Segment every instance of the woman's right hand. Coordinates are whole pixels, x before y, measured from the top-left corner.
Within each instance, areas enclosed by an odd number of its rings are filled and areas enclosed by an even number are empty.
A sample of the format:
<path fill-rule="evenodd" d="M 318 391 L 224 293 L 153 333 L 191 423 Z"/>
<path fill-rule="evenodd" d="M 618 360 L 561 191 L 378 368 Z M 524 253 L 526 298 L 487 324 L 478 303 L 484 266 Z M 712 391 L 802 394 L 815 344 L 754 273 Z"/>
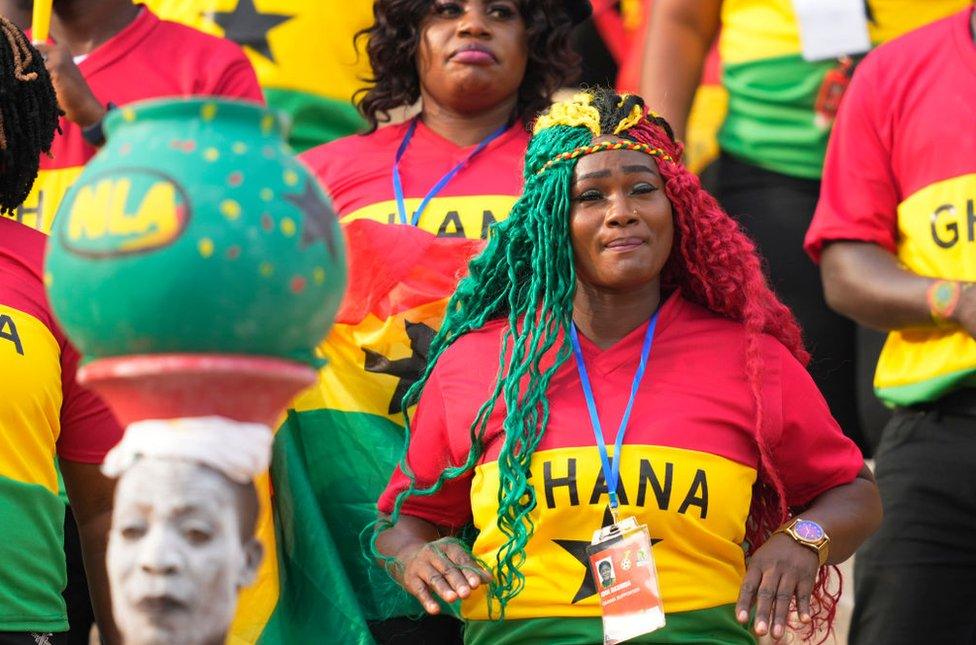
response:
<path fill-rule="evenodd" d="M 491 581 L 491 574 L 480 567 L 457 539 L 450 537 L 445 537 L 407 549 L 397 557 L 402 566 L 399 582 L 403 588 L 417 598 L 428 613 L 439 614 L 440 606 L 435 599 L 434 594 L 449 603 L 468 597 L 472 590 Z"/>

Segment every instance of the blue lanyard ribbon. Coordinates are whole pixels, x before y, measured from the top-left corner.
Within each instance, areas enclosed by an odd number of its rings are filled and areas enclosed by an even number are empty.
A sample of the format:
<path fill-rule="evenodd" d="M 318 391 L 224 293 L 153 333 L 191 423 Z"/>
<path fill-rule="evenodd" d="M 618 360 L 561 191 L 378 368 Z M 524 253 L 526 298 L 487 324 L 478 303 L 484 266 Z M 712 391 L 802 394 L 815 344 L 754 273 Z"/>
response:
<path fill-rule="evenodd" d="M 649 321 L 644 338 L 639 362 L 632 383 L 630 395 L 619 426 L 614 444 L 614 460 L 610 461 L 589 377 L 586 368 L 575 323 L 570 326 L 570 337 L 582 387 L 601 460 L 604 477 L 607 485 L 609 504 L 614 515 L 619 504 L 617 493 L 623 440 L 639 387 L 644 374 L 652 343 L 658 316 L 656 311 Z"/>
<path fill-rule="evenodd" d="M 423 199 L 409 221 L 412 226 L 417 226 L 421 215 L 431 200 L 456 176 L 458 172 L 491 143 L 507 130 L 509 125 L 505 124 L 491 133 L 467 156 L 436 182 Z M 393 167 L 393 187 L 400 224 L 408 224 L 399 167 L 400 162 L 414 136 L 419 118 L 414 117 L 397 150 Z"/>

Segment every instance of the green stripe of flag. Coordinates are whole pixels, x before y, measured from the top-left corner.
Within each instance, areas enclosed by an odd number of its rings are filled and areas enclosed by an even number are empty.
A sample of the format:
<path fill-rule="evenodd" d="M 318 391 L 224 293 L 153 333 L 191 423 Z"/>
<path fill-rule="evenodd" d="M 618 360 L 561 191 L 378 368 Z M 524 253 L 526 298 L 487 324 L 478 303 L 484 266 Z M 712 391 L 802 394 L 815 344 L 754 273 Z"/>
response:
<path fill-rule="evenodd" d="M 365 122 L 351 102 L 332 99 L 315 94 L 292 90 L 264 88 L 265 99 L 270 107 L 286 112 L 292 120 L 292 126 L 289 136 L 289 143 L 296 151 L 301 152 L 326 142 L 362 131 L 365 126 Z"/>
<path fill-rule="evenodd" d="M 259 643 L 319 642 L 326 634 L 330 642 L 361 644 L 373 643 L 366 624 L 371 620 L 422 613 L 418 605 L 393 580 L 361 554 L 360 531 L 376 517 L 376 501 L 385 487 L 402 450 L 402 428 L 383 417 L 362 413 L 349 413 L 326 409 L 297 413 L 292 410 L 276 435 L 272 465 L 279 563 L 280 593 L 276 609 Z"/>

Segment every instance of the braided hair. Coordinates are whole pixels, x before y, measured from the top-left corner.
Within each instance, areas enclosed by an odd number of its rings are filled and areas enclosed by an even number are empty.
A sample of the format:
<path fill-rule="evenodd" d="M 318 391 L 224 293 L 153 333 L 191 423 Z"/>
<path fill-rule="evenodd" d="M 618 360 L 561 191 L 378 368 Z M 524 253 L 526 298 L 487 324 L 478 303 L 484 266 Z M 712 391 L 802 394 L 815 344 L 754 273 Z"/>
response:
<path fill-rule="evenodd" d="M 742 323 L 747 335 L 745 370 L 755 409 L 755 436 L 761 461 L 746 528 L 747 550 L 752 554 L 789 515 L 783 483 L 774 467 L 763 414 L 762 385 L 762 335 L 769 335 L 781 342 L 803 365 L 809 361 L 795 317 L 770 289 L 753 243 L 700 185 L 699 179 L 680 164 L 682 149 L 665 119 L 646 111 L 641 98 L 596 88 L 554 105 L 539 118 L 525 157 L 525 192 L 512 208 L 509 218 L 495 226 L 486 249 L 469 264 L 469 272 L 448 304 L 443 326 L 431 344 L 427 368 L 422 378 L 409 389 L 403 400 L 404 411 L 418 402 L 420 393 L 443 352 L 461 336 L 497 319 L 507 320 L 494 390 L 478 411 L 470 430 L 471 448 L 465 463 L 445 469 L 431 487 L 419 487 L 404 457 L 399 466 L 411 483 L 398 497 L 390 518 L 377 521 L 378 532 L 393 526 L 407 497 L 437 494 L 444 482 L 474 469 L 484 451 L 489 418 L 500 396 L 508 410 L 503 423 L 503 443 L 498 457 L 499 477 L 497 523 L 506 540 L 499 550 L 488 592 L 489 611 L 497 604 L 501 610 L 526 586 L 520 569 L 533 529 L 530 513 L 537 507 L 536 492 L 528 481 L 530 461 L 547 428 L 550 407 L 545 393 L 554 375 L 571 354 L 565 339 L 572 321 L 576 277 L 569 228 L 571 183 L 579 151 L 601 134 L 613 134 L 624 141 L 623 147 L 645 151 L 655 159 L 674 213 L 675 244 L 661 274 L 661 287 L 727 318 Z M 819 572 L 813 600 L 811 631 L 831 624 L 838 594 L 826 590 L 828 569 Z M 391 567 L 397 564 L 377 552 L 373 533 L 373 554 Z M 405 444 L 410 445 L 409 415 Z M 540 360 L 545 355 L 555 356 L 554 362 Z M 608 144 L 598 144 L 591 149 L 608 149 Z"/>
<path fill-rule="evenodd" d="M 55 92 L 41 54 L 30 43 L 22 31 L 8 19 L 0 15 L 0 214 L 11 212 L 22 203 L 29 193 L 38 172 L 40 153 L 49 153 L 55 132 L 59 130 L 58 120 L 61 113 L 58 107 Z"/>

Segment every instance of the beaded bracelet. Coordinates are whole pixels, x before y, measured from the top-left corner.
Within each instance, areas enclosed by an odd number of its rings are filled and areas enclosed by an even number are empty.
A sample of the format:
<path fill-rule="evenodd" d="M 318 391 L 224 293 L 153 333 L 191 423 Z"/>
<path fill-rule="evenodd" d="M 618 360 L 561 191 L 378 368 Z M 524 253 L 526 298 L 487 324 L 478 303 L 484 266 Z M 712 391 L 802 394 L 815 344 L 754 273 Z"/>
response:
<path fill-rule="evenodd" d="M 961 283 L 957 281 L 943 280 L 937 280 L 931 284 L 927 290 L 927 300 L 932 320 L 939 327 L 949 327 L 955 324 L 951 319 L 958 305 L 962 292 L 970 287 L 972 283 Z"/>

